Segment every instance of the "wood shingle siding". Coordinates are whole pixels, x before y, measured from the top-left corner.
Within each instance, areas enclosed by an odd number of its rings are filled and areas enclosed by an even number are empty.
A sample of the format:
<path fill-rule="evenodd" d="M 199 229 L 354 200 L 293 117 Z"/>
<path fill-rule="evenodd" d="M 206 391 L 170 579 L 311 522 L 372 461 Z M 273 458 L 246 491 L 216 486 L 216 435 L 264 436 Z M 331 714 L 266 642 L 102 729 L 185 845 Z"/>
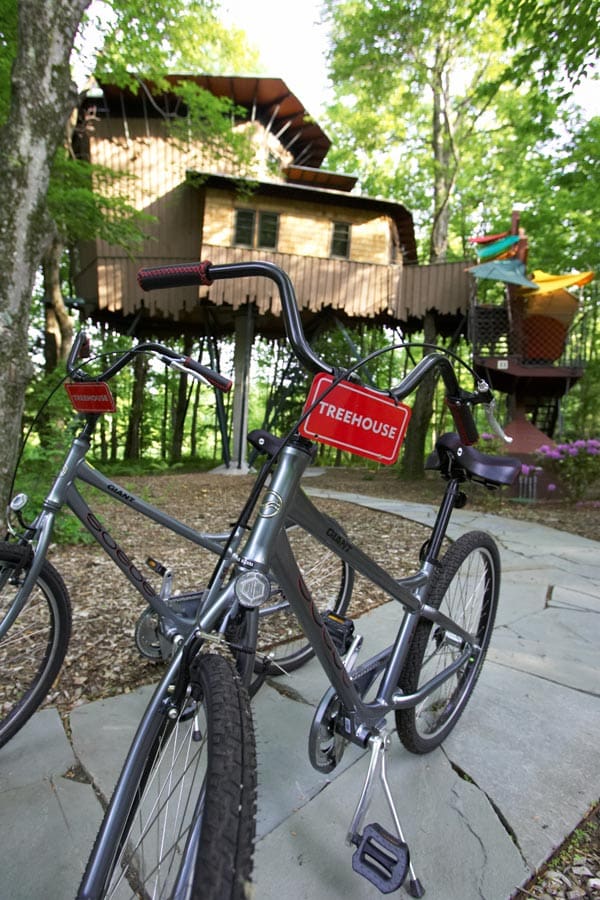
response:
<path fill-rule="evenodd" d="M 251 135 L 255 153 L 255 182 L 242 188 L 228 158 L 211 153 L 199 142 L 173 138 L 166 120 L 139 95 L 129 95 L 106 85 L 104 114 L 88 117 L 80 138 L 80 152 L 92 162 L 124 174 L 109 188 L 155 219 L 146 226 L 147 237 L 134 260 L 124 250 L 99 239 L 80 247 L 76 287 L 92 317 L 130 328 L 135 316 L 138 333 L 192 330 L 198 333 L 231 331 L 234 313 L 251 302 L 258 316 L 256 331 L 281 334 L 280 310 L 273 283 L 265 279 L 219 282 L 208 289 L 186 288 L 143 295 L 136 282 L 137 268 L 209 258 L 214 264 L 266 259 L 282 267 L 293 281 L 305 322 L 327 309 L 351 319 L 407 323 L 421 319 L 428 308 L 453 315 L 467 307 L 469 291 L 463 264 L 428 267 L 415 266 L 416 250 L 412 217 L 402 204 L 351 194 L 352 178 L 305 166 L 294 154 L 299 147 L 306 154 L 312 145 L 302 128 L 299 101 L 288 93 L 290 128 L 298 129 L 296 143 L 286 145 L 270 127 L 269 104 L 283 83 L 278 80 L 232 78 L 230 83 L 237 102 L 248 93 L 261 102 L 248 110 L 248 119 L 236 125 Z M 277 214 L 277 248 L 269 251 L 234 245 L 236 209 Z M 334 223 L 349 225 L 349 258 L 331 257 Z M 311 124 L 313 138 L 322 141 L 314 165 L 318 166 L 329 144 L 317 125 Z M 220 93 L 227 89 L 226 79 L 207 80 Z M 279 162 L 278 175 L 265 167 L 275 159 Z"/>

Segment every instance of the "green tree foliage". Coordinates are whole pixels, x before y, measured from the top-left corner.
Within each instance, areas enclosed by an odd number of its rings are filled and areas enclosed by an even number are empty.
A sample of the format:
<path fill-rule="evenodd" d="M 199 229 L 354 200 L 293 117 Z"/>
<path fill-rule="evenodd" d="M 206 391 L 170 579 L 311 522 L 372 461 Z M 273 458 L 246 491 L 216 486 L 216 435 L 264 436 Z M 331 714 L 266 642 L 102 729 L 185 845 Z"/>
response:
<path fill-rule="evenodd" d="M 597 199 L 589 189 L 597 173 L 599 127 L 594 119 L 587 123 L 573 105 L 565 102 L 565 73 L 576 79 L 593 56 L 596 15 L 577 25 L 584 5 L 569 3 L 565 24 L 569 32 L 563 54 L 556 38 L 562 31 L 561 6 L 504 2 L 480 4 L 419 0 L 411 5 L 392 0 L 376 4 L 363 0 L 325 0 L 324 7 L 331 25 L 330 65 L 335 94 L 326 129 L 334 140 L 327 166 L 357 172 L 363 191 L 403 201 L 414 216 L 423 261 L 445 258 L 465 259 L 472 254 L 467 237 L 479 231 L 503 231 L 509 226 L 512 206 L 524 205 L 521 221 L 530 236 L 530 266 L 553 271 L 594 268 L 598 261 Z M 422 435 L 416 439 L 413 475 L 422 461 Z M 428 403 L 420 420 L 426 424 L 431 420 Z M 556 22 L 544 37 L 541 32 L 556 15 Z M 534 35 L 540 53 L 533 64 Z"/>
<path fill-rule="evenodd" d="M 111 189 L 116 182 L 127 182 L 128 176 L 97 165 L 92 165 L 84 160 L 74 158 L 64 146 L 57 150 L 52 169 L 48 193 L 48 209 L 58 232 L 63 240 L 68 243 L 99 237 L 111 243 L 133 250 L 144 236 L 144 225 L 152 220 L 149 215 L 135 209 L 122 194 Z"/>
<path fill-rule="evenodd" d="M 371 190 L 380 178 L 389 189 L 405 188 L 400 199 L 428 218 L 427 258 L 434 262 L 448 255 L 448 225 L 457 179 L 460 174 L 463 154 L 478 129 L 483 128 L 495 95 L 507 78 L 508 61 L 502 53 L 496 17 L 492 9 L 473 20 L 470 16 L 470 4 L 463 2 L 448 5 L 440 0 L 423 0 L 413 5 L 394 0 L 376 5 L 362 0 L 325 0 L 331 23 L 332 46 L 330 58 L 336 101 L 330 112 L 343 153 L 355 156 L 360 170 L 365 166 Z"/>
<path fill-rule="evenodd" d="M 0 126 L 5 122 L 9 109 L 9 91 L 11 70 L 16 52 L 17 38 L 17 3 L 4 0 L 0 6 Z"/>
<path fill-rule="evenodd" d="M 208 0 L 162 0 L 148 3 L 144 0 L 96 0 L 91 5 L 83 28 L 82 41 L 101 35 L 101 47 L 95 60 L 94 75 L 101 81 L 105 80 L 137 93 L 145 83 L 151 84 L 153 92 L 173 91 L 173 84 L 165 78 L 169 74 L 208 73 L 214 75 L 231 74 L 258 69 L 258 52 L 249 45 L 243 32 L 235 27 L 227 28 L 217 16 L 218 3 Z M 174 89 L 185 107 L 185 120 L 175 116 L 169 122 L 172 134 L 185 140 L 200 138 L 223 156 L 233 157 L 243 166 L 248 165 L 251 157 L 249 143 L 244 135 L 234 130 L 236 109 L 229 98 L 221 98 L 193 83 L 181 81 Z"/>
<path fill-rule="evenodd" d="M 143 78 L 160 85 L 166 73 L 206 72 L 212 74 L 233 74 L 258 67 L 258 53 L 249 44 L 243 32 L 235 27 L 225 27 L 217 15 L 219 3 L 210 0 L 108 0 L 94 1 L 90 7 L 84 26 L 83 34 L 101 33 L 102 45 L 96 61 L 95 71 L 99 78 L 110 78 L 113 82 L 135 90 L 138 79 Z"/>
<path fill-rule="evenodd" d="M 70 77 L 69 65 L 78 29 L 90 0 L 4 0 L 0 9 L 0 176 L 3 196 L 12 198 L 0 211 L 0 256 L 4 280 L 0 290 L 0 348 L 4 366 L 0 373 L 2 460 L 0 467 L 0 510 L 4 510 L 17 452 L 25 389 L 31 374 L 27 351 L 30 302 L 36 275 L 45 253 L 53 245 L 53 259 L 59 239 L 81 233 L 83 225 L 96 223 L 101 230 L 109 230 L 113 239 L 124 233 L 117 219 L 125 213 L 125 240 L 129 240 L 140 222 L 132 218 L 130 208 L 85 195 L 85 183 L 90 171 L 70 169 L 72 161 L 59 149 L 67 143 L 67 124 L 76 99 Z M 104 71 L 120 71 L 124 79 L 131 68 L 149 77 L 167 69 L 169 61 L 181 68 L 188 62 L 199 69 L 202 55 L 190 59 L 191 49 L 206 53 L 207 67 L 214 64 L 221 51 L 213 49 L 225 35 L 214 14 L 214 4 L 197 0 L 169 0 L 143 3 L 138 0 L 115 0 L 100 7 L 100 19 L 109 23 L 103 57 Z M 51 170 L 61 172 L 62 184 L 54 184 L 48 201 Z M 223 51 L 222 59 L 231 59 L 236 42 L 235 35 Z M 224 109 L 222 119 L 231 128 L 230 109 Z M 178 52 L 173 51 L 179 37 L 187 39 Z M 60 228 L 51 222 L 49 204 Z"/>
<path fill-rule="evenodd" d="M 86 0 L 21 0 L 17 8 L 16 0 L 11 5 L 18 10 L 18 44 L 13 44 L 17 36 L 7 27 L 3 33 L 3 40 L 14 39 L 7 52 L 13 56 L 10 82 L 0 86 L 5 117 L 0 126 L 0 193 L 11 200 L 0 205 L 0 265 L 3 275 L 0 285 L 0 469 L 0 514 L 3 513 L 18 449 L 18 439 L 26 386 L 30 373 L 27 346 L 30 302 L 37 271 L 48 244 L 52 229 L 47 212 L 46 200 L 52 160 L 64 136 L 64 129 L 74 101 L 69 69 L 69 58 L 77 28 L 87 4 Z"/>
<path fill-rule="evenodd" d="M 532 74 L 547 86 L 551 87 L 562 70 L 566 74 L 567 88 L 572 88 L 585 74 L 590 74 L 598 60 L 600 49 L 598 23 L 600 19 L 600 3 L 596 0 L 561 0 L 551 3 L 546 0 L 501 0 L 498 5 L 498 13 L 505 24 L 504 45 L 507 49 L 517 49 L 517 54 L 513 61 L 513 69 L 521 77 L 530 78 Z M 473 12 L 478 13 L 483 8 L 483 3 L 474 3 Z"/>
<path fill-rule="evenodd" d="M 558 146 L 540 146 L 530 155 L 526 166 L 518 173 L 517 184 L 526 205 L 522 217 L 530 237 L 530 250 L 529 259 L 531 266 L 549 271 L 591 270 L 597 267 L 600 259 L 600 235 L 597 227 L 600 216 L 600 198 L 597 191 L 589 189 L 600 177 L 600 116 L 582 123 L 575 133 L 566 133 Z"/>
<path fill-rule="evenodd" d="M 335 143 L 327 164 L 357 172 L 365 192 L 393 197 L 411 208 L 421 240 L 421 261 L 436 257 L 434 232 L 447 196 L 447 258 L 465 258 L 468 236 L 482 227 L 503 230 L 514 203 L 526 205 L 525 226 L 543 230 L 544 243 L 555 247 L 554 266 L 580 265 L 580 258 L 597 259 L 593 229 L 595 199 L 575 185 L 590 185 L 598 157 L 598 127 L 584 120 L 572 104 L 559 103 L 564 82 L 558 59 L 554 57 L 553 83 L 537 78 L 531 67 L 527 79 L 514 66 L 517 54 L 516 30 L 506 10 L 520 4 L 498 3 L 473 12 L 473 7 L 426 2 L 407 6 L 394 0 L 376 5 L 357 0 L 343 3 L 326 2 L 332 24 L 331 66 L 337 93 L 327 128 Z M 593 14 L 590 8 L 590 20 L 581 33 L 581 59 L 589 59 Z M 435 154 L 437 113 L 441 113 L 441 149 Z M 567 46 L 576 47 L 577 29 L 572 28 Z M 435 107 L 436 81 L 442 106 Z M 540 42 L 540 60 L 544 53 L 544 42 Z M 578 59 L 573 50 L 570 66 Z"/>

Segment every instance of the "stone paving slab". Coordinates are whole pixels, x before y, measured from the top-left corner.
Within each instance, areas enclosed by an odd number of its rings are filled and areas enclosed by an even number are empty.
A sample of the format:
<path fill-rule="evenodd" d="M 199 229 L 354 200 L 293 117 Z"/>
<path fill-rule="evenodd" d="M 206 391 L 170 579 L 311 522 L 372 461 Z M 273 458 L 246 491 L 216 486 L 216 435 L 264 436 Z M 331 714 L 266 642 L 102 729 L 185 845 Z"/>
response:
<path fill-rule="evenodd" d="M 145 686 L 129 693 L 104 700 L 97 701 L 75 708 L 70 715 L 70 720 L 73 748 L 103 797 L 107 799 L 111 796 L 128 750 L 144 710 L 148 704 L 154 690 L 154 686 Z"/>
<path fill-rule="evenodd" d="M 0 753 L 0 899 L 5 900 L 66 900 L 75 896 L 88 855 L 101 822 L 102 811 L 92 787 L 73 778 L 76 760 L 56 710 L 49 709 L 38 712 Z"/>
<path fill-rule="evenodd" d="M 575 827 L 589 808 L 600 796 L 600 697 L 562 686 L 556 681 L 562 676 L 558 664 L 554 681 L 487 661 L 469 705 L 464 729 L 461 722 L 444 743 L 444 751 L 491 800 L 516 837 L 517 842 L 531 870 L 537 868 Z"/>
<path fill-rule="evenodd" d="M 295 693 L 295 699 L 283 696 L 278 691 L 267 685 L 262 688 L 253 703 L 253 707 L 257 748 L 257 761 L 259 786 L 258 795 L 257 834 L 259 839 L 273 831 L 297 809 L 306 806 L 330 783 L 330 777 L 315 770 L 310 764 L 308 757 L 308 736 L 315 709 L 300 693 Z M 364 752 L 359 748 L 351 746 L 334 775 L 335 779 Z"/>
<path fill-rule="evenodd" d="M 514 669 L 536 675 L 552 683 L 557 683 L 600 698 L 600 671 L 598 649 L 600 645 L 600 618 L 597 613 L 580 609 L 559 608 L 551 605 L 543 611 L 520 619 L 515 623 L 495 629 L 487 659 Z"/>
<path fill-rule="evenodd" d="M 396 744 L 389 753 L 388 774 L 393 795 L 399 802 L 399 813 L 417 874 L 424 886 L 429 900 L 505 900 L 527 878 L 528 870 L 520 854 L 483 793 L 456 775 L 441 750 L 425 758 L 413 757 Z M 382 896 L 376 888 L 353 871 L 351 863 L 353 848 L 346 845 L 345 839 L 366 767 L 365 760 L 359 760 L 308 804 L 295 812 L 275 831 L 264 838 L 257 846 L 255 872 L 256 894 L 264 900 L 311 900 L 322 897 L 331 900 L 371 900 Z M 375 794 L 368 821 L 391 827 L 390 815 L 380 792 Z M 408 896 L 403 890 L 398 896 Z"/>
<path fill-rule="evenodd" d="M 500 610 L 486 667 L 461 722 L 442 748 L 423 758 L 406 753 L 394 735 L 387 770 L 417 868 L 431 900 L 505 900 L 570 832 L 600 794 L 600 697 L 595 649 L 599 642 L 600 557 L 597 544 L 546 528 L 465 513 L 454 533 L 473 527 L 493 532 L 501 545 L 504 576 Z M 71 715 L 73 749 L 54 710 L 38 712 L 31 722 L 0 754 L 0 900 L 64 900 L 73 896 L 99 824 L 102 809 L 90 785 L 64 777 L 79 759 L 104 794 L 109 795 L 152 688 L 76 708 Z M 311 769 L 306 745 L 314 708 L 326 687 L 322 669 L 314 661 L 296 673 L 263 686 L 254 703 L 259 759 L 259 808 L 255 898 L 339 898 L 359 900 L 381 895 L 353 872 L 345 837 L 366 769 L 366 754 L 352 746 L 338 769 L 328 777 Z M 390 640 L 402 611 L 392 602 L 359 619 L 356 629 L 366 637 L 361 660 Z M 383 799 L 378 793 L 370 819 L 391 825 Z M 396 504 L 362 497 L 363 503 L 405 515 Z M 409 509 L 410 515 L 431 525 L 433 509 Z"/>
<path fill-rule="evenodd" d="M 497 629 L 502 626 L 514 624 L 531 615 L 541 611 L 545 608 L 547 595 L 549 587 L 548 580 L 548 571 L 521 572 L 507 571 L 502 567 L 501 584 L 495 627 Z"/>
<path fill-rule="evenodd" d="M 75 766 L 76 760 L 73 750 L 66 736 L 59 714 L 55 708 L 49 708 L 36 713 L 24 728 L 19 731 L 12 740 L 0 750 L 0 795 L 6 791 L 15 789 L 60 775 Z"/>

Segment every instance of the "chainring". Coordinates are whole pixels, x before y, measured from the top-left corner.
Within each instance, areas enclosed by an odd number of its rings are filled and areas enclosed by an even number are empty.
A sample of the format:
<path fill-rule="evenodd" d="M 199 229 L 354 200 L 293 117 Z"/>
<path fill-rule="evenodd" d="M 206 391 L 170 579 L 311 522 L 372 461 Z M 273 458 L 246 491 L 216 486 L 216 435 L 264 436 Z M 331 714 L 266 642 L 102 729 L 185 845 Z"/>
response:
<path fill-rule="evenodd" d="M 312 766 L 318 771 L 327 773 L 333 771 L 340 762 L 347 742 L 344 738 L 336 729 L 336 724 L 342 711 L 342 704 L 334 690 L 330 687 L 323 697 L 315 713 L 309 735 L 309 756 Z"/>

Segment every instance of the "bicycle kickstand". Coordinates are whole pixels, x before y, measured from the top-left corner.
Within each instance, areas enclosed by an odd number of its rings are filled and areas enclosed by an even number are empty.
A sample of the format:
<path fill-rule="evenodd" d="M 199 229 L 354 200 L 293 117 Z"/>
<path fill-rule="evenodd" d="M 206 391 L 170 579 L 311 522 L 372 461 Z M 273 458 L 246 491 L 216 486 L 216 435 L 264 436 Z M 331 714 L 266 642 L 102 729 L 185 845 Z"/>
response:
<path fill-rule="evenodd" d="M 368 770 L 364 784 L 347 837 L 348 844 L 357 846 L 352 859 L 353 869 L 372 883 L 383 893 L 390 893 L 400 888 L 409 874 L 410 878 L 407 890 L 411 897 L 420 898 L 426 893 L 416 874 L 410 859 L 409 849 L 404 837 L 387 778 L 385 755 L 390 743 L 390 734 L 384 731 L 369 738 L 371 754 Z M 398 836 L 398 838 L 377 823 L 367 825 L 361 835 L 360 829 L 371 802 L 376 779 L 380 782 L 390 810 Z"/>

